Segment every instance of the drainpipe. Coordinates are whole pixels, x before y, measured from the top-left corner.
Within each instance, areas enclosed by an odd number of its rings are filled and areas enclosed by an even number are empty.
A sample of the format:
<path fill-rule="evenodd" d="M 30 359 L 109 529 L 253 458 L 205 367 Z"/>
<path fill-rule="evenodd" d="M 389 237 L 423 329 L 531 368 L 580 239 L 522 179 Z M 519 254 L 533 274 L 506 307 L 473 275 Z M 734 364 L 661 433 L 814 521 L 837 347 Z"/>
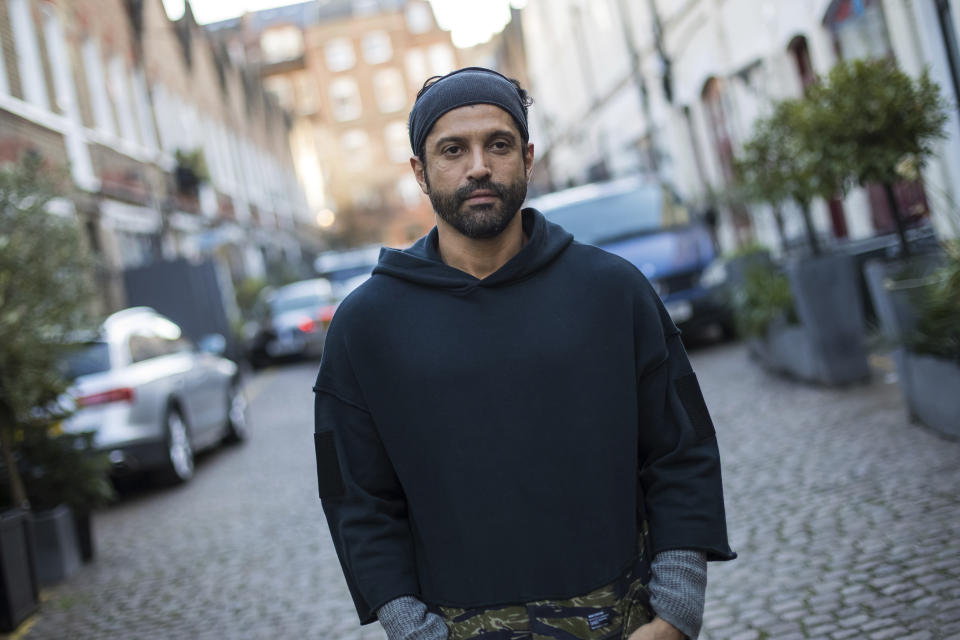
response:
<path fill-rule="evenodd" d="M 618 11 L 623 31 L 624 40 L 627 48 L 630 61 L 631 74 L 639 91 L 642 112 L 646 123 L 646 136 L 648 140 L 648 161 L 653 172 L 659 181 L 660 174 L 659 154 L 655 130 L 646 82 L 642 72 L 641 59 L 633 34 L 625 0 L 617 0 L 616 6 Z M 656 11 L 651 2 L 652 13 L 656 16 Z M 655 26 L 660 21 L 655 17 Z"/>

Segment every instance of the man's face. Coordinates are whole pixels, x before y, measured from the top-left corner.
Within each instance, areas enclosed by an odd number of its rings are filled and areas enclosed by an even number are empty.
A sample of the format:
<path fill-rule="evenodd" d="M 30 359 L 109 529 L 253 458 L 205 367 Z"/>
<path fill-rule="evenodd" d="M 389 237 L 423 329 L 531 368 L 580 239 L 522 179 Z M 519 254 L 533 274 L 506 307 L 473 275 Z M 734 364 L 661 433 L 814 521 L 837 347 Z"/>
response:
<path fill-rule="evenodd" d="M 514 120 L 507 112 L 493 105 L 479 104 L 461 107 L 447 112 L 436 121 L 425 142 L 426 167 L 417 157 L 411 158 L 411 165 L 422 190 L 429 196 L 433 207 L 440 218 L 464 236 L 475 239 L 492 238 L 502 233 L 519 210 L 526 196 L 526 187 L 533 161 L 533 144 L 524 145 Z"/>

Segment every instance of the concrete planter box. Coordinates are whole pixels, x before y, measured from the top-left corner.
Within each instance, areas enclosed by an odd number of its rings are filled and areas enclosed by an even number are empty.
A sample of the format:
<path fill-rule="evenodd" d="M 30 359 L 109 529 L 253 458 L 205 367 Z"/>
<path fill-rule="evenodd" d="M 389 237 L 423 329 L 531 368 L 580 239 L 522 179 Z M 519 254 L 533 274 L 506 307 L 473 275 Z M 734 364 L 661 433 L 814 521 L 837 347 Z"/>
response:
<path fill-rule="evenodd" d="M 0 632 L 14 631 L 20 623 L 37 610 L 39 604 L 37 579 L 34 560 L 33 541 L 29 512 L 17 508 L 0 513 Z"/>
<path fill-rule="evenodd" d="M 960 363 L 928 355 L 904 351 L 903 368 L 908 384 L 902 386 L 910 414 L 924 424 L 940 433 L 956 438 L 960 437 Z"/>
<path fill-rule="evenodd" d="M 915 294 L 932 283 L 929 276 L 943 261 L 943 255 L 935 253 L 913 258 L 910 265 L 914 278 L 902 279 L 905 264 L 871 260 L 864 268 L 865 278 L 880 325 L 887 339 L 896 346 L 892 353 L 900 387 L 910 417 L 948 436 L 960 437 L 960 363 L 930 355 L 911 352 L 906 346 L 915 330 L 917 321 L 912 299 Z"/>
<path fill-rule="evenodd" d="M 794 298 L 799 324 L 791 325 L 781 322 L 772 323 L 763 337 L 752 339 L 749 343 L 751 352 L 765 367 L 801 380 L 827 385 L 843 385 L 868 380 L 870 373 L 864 341 L 864 322 L 855 261 L 846 255 L 826 255 L 789 263 L 786 272 Z"/>
<path fill-rule="evenodd" d="M 41 587 L 51 586 L 76 573 L 82 564 L 76 529 L 71 509 L 63 504 L 50 510 L 35 512 L 33 517 L 34 525 L 34 540 L 36 552 L 37 576 Z"/>

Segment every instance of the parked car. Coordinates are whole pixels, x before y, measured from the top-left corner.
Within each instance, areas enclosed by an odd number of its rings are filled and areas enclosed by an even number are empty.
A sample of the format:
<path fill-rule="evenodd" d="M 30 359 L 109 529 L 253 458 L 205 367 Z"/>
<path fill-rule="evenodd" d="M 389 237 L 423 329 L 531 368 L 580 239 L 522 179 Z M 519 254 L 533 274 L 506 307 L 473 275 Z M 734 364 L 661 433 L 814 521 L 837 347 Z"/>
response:
<path fill-rule="evenodd" d="M 259 368 L 280 360 L 295 358 L 319 358 L 322 354 L 326 332 L 338 302 L 334 288 L 327 279 L 317 278 L 297 282 L 266 292 L 255 310 L 256 321 L 248 331 L 248 354 L 252 366 Z"/>
<path fill-rule="evenodd" d="M 362 247 L 350 249 L 329 251 L 318 256 L 314 263 L 314 268 L 321 277 L 330 281 L 333 288 L 335 298 L 340 301 L 371 276 L 373 270 L 379 259 L 380 245 L 369 245 Z"/>
<path fill-rule="evenodd" d="M 591 244 L 622 257 L 636 266 L 644 273 L 660 296 L 675 323 L 685 332 L 694 332 L 714 326 L 729 334 L 732 325 L 731 316 L 719 288 L 722 284 L 715 267 L 717 255 L 707 224 L 693 218 L 688 209 L 672 192 L 657 183 L 638 178 L 625 178 L 620 180 L 577 187 L 539 197 L 530 201 L 529 205 L 541 211 L 547 219 L 564 226 L 580 242 Z"/>
<path fill-rule="evenodd" d="M 204 337 L 199 349 L 185 337 L 179 326 L 148 307 L 135 307 L 112 314 L 103 324 L 98 334 L 78 345 L 61 363 L 61 372 L 74 382 L 67 395 L 77 409 L 62 425 L 65 432 L 94 432 L 95 448 L 108 453 L 115 473 L 153 472 L 167 483 L 182 483 L 194 476 L 194 453 L 225 441 L 243 441 L 248 433 L 247 405 L 239 370 L 235 363 L 220 356 L 225 345 L 224 337 L 217 335 Z"/>

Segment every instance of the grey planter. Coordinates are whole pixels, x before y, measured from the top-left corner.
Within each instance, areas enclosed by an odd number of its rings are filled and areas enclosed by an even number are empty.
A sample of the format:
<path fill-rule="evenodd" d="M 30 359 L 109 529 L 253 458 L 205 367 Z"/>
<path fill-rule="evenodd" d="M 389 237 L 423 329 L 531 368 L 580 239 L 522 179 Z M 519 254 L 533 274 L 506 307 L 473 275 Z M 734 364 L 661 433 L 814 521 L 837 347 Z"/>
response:
<path fill-rule="evenodd" d="M 904 368 L 910 383 L 903 388 L 910 414 L 926 425 L 948 436 L 960 439 L 960 364 L 952 361 L 928 355 L 905 351 Z"/>
<path fill-rule="evenodd" d="M 50 510 L 35 512 L 33 517 L 34 527 L 34 538 L 37 562 L 37 577 L 41 587 L 51 586 L 76 573 L 82 564 L 75 526 L 70 508 L 63 504 Z"/>
<path fill-rule="evenodd" d="M 37 610 L 39 604 L 37 579 L 34 562 L 29 512 L 17 508 L 0 513 L 0 632 L 14 631 L 20 623 Z"/>
<path fill-rule="evenodd" d="M 802 380 L 827 385 L 840 385 L 866 381 L 870 373 L 864 341 L 864 322 L 855 260 L 845 255 L 826 255 L 793 262 L 787 266 L 786 272 L 794 298 L 799 324 L 789 325 L 783 322 L 772 323 L 764 337 L 750 340 L 750 349 L 757 359 L 768 368 Z"/>

